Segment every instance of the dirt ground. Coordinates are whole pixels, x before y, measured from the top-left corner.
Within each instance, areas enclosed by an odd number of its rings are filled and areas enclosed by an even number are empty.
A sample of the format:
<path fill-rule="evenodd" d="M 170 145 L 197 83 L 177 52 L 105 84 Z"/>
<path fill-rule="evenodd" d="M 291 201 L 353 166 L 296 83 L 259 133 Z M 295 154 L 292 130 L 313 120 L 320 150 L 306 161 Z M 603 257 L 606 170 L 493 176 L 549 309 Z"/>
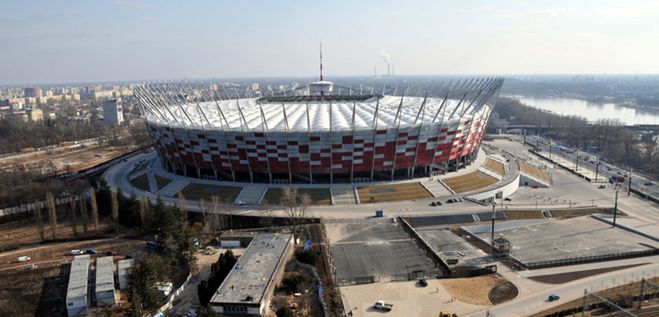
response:
<path fill-rule="evenodd" d="M 38 229 L 34 222 L 31 218 L 30 220 L 9 222 L 11 223 L 0 224 L 0 246 L 15 244 L 21 245 L 37 243 L 41 241 L 39 236 Z M 57 226 L 56 234 L 58 239 L 67 239 L 72 238 L 73 234 L 72 228 L 69 222 L 60 222 Z M 48 239 L 52 237 L 49 224 L 44 224 L 45 238 Z M 109 227 L 107 223 L 99 222 L 99 232 L 102 232 Z M 83 235 L 83 226 L 78 223 L 78 234 Z M 90 234 L 94 232 L 93 225 L 90 224 L 88 228 Z"/>
<path fill-rule="evenodd" d="M 492 305 L 489 298 L 489 292 L 496 286 L 505 282 L 504 278 L 496 274 L 488 275 L 466 278 L 444 279 L 440 280 L 440 282 L 447 290 L 450 294 L 460 301 L 476 305 Z"/>
<path fill-rule="evenodd" d="M 393 310 L 385 314 L 389 316 L 402 316 L 437 317 L 440 311 L 448 311 L 461 315 L 485 308 L 485 306 L 472 304 L 453 299 L 447 288 L 437 279 L 427 280 L 428 286 L 422 287 L 415 281 L 375 283 L 340 287 L 341 294 L 347 311 L 352 312 L 352 316 L 358 317 L 363 316 L 383 316 L 382 312 L 375 310 L 371 307 L 376 301 L 381 300 L 394 305 Z M 487 300 L 487 291 L 484 296 Z"/>
<path fill-rule="evenodd" d="M 76 171 L 88 168 L 102 163 L 137 148 L 136 146 L 123 146 L 119 147 L 107 146 L 100 147 L 94 146 L 92 147 L 64 148 L 30 154 L 24 154 L 17 157 L 10 157 L 0 160 L 0 168 L 23 167 L 40 170 L 45 167 L 45 172 L 52 172 L 51 168 L 55 168 L 55 172 Z"/>

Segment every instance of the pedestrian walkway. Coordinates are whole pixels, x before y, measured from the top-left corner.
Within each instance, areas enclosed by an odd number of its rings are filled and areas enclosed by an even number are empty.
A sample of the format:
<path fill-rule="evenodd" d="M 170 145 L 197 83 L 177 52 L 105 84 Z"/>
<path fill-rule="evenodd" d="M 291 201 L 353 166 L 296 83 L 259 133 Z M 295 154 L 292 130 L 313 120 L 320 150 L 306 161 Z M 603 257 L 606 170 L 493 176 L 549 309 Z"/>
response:
<path fill-rule="evenodd" d="M 159 191 L 158 190 L 158 194 L 159 196 L 168 197 L 172 197 L 179 192 L 188 185 L 190 184 L 190 180 L 183 178 L 176 178 L 175 180 L 171 182 Z"/>
<path fill-rule="evenodd" d="M 355 196 L 355 191 L 353 185 L 348 184 L 344 185 L 333 185 L 332 190 L 332 201 L 334 205 L 349 205 L 357 203 Z"/>
<path fill-rule="evenodd" d="M 240 192 L 237 196 L 234 202 L 237 204 L 256 205 L 260 204 L 265 194 L 268 189 L 268 185 L 255 184 L 244 186 Z"/>

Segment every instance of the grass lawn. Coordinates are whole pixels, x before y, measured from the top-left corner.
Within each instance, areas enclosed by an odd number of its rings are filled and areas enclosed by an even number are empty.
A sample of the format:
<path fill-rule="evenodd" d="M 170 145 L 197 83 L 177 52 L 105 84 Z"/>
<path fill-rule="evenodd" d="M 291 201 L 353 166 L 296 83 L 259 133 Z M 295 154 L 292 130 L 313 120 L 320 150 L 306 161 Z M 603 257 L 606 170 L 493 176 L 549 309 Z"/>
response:
<path fill-rule="evenodd" d="M 224 186 L 220 186 L 200 184 L 193 183 L 187 186 L 181 191 L 187 200 L 198 200 L 203 199 L 207 202 L 211 202 L 213 196 L 219 197 L 220 201 L 224 203 L 233 203 L 238 195 L 242 188 L 243 187 Z"/>
<path fill-rule="evenodd" d="M 330 193 L 329 189 L 321 188 L 297 188 L 298 195 L 302 195 L 306 194 L 310 197 L 312 205 L 330 205 L 331 203 Z M 262 201 L 261 205 L 274 205 L 278 204 L 282 196 L 282 188 L 270 188 L 266 193 Z"/>

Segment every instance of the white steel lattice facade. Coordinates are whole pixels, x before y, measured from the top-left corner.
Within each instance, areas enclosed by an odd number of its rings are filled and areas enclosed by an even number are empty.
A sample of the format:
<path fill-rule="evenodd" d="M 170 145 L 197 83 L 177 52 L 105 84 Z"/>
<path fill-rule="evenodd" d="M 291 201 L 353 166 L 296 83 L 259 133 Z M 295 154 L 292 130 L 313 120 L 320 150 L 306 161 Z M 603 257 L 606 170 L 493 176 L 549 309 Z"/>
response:
<path fill-rule="evenodd" d="M 503 80 L 494 78 L 468 81 L 447 87 L 431 96 L 429 92 L 422 96 L 364 95 L 294 96 L 231 99 L 221 98 L 212 92 L 169 85 L 135 87 L 136 96 L 140 99 L 148 128 L 163 164 L 170 170 L 183 175 L 234 181 L 300 183 L 361 182 L 425 176 L 434 171 L 444 171 L 457 168 L 469 163 L 479 148 L 493 104 Z"/>

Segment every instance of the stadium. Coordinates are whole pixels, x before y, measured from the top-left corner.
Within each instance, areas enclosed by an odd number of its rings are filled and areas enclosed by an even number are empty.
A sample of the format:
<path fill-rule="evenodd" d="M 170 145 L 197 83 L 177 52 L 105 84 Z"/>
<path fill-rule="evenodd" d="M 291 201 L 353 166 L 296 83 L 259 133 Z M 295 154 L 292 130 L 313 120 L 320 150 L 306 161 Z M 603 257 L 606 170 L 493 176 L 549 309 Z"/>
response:
<path fill-rule="evenodd" d="M 171 172 L 183 176 L 237 182 L 291 184 L 363 183 L 425 177 L 459 169 L 471 163 L 478 151 L 489 117 L 503 80 L 499 78 L 473 78 L 446 83 L 434 83 L 403 89 L 396 85 L 355 89 L 337 87 L 331 82 L 321 80 L 285 94 L 258 97 L 242 96 L 223 89 L 175 84 L 158 84 L 135 86 L 135 95 L 139 99 L 148 130 L 163 166 Z"/>

